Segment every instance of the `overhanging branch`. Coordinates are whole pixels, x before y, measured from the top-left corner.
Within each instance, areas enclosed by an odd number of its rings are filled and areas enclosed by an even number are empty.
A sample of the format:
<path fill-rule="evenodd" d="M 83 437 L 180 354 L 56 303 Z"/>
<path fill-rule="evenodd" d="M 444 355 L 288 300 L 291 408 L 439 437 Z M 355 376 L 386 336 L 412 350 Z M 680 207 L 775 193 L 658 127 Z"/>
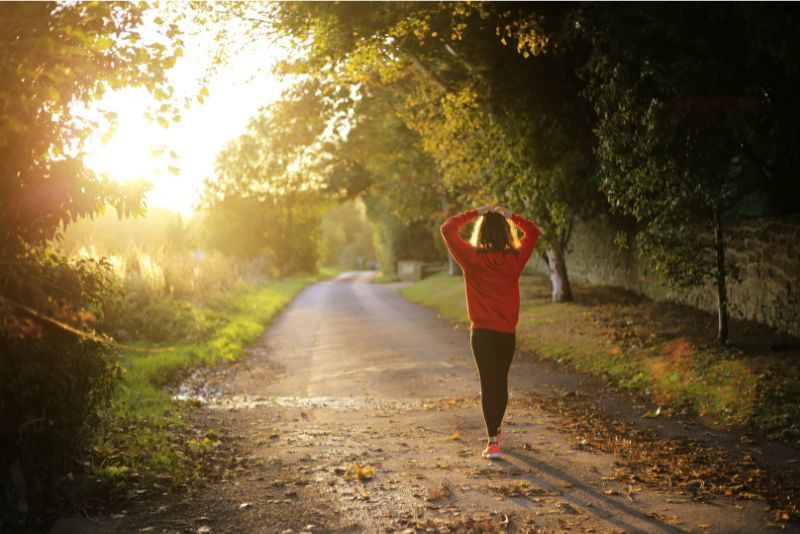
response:
<path fill-rule="evenodd" d="M 445 93 L 451 93 L 452 91 L 448 84 L 437 74 L 429 68 L 416 56 L 407 50 L 402 46 L 398 46 L 398 52 L 404 57 L 409 60 L 416 70 L 422 74 L 438 87 Z"/>

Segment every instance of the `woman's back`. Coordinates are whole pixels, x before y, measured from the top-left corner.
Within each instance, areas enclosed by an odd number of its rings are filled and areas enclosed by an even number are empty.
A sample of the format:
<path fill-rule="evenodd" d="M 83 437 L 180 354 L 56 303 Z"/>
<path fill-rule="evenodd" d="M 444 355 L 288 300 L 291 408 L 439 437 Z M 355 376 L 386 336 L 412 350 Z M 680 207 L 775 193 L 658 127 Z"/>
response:
<path fill-rule="evenodd" d="M 540 232 L 533 223 L 517 215 L 511 215 L 511 221 L 525 233 L 518 249 L 510 248 L 500 251 L 488 251 L 477 248 L 463 240 L 459 234 L 459 230 L 468 223 L 478 217 L 478 210 L 471 210 L 450 218 L 441 226 L 441 232 L 449 250 L 464 272 L 465 286 L 468 314 L 473 328 L 479 328 L 495 330 L 502 332 L 514 332 L 518 319 L 520 300 L 518 279 L 533 251 Z"/>

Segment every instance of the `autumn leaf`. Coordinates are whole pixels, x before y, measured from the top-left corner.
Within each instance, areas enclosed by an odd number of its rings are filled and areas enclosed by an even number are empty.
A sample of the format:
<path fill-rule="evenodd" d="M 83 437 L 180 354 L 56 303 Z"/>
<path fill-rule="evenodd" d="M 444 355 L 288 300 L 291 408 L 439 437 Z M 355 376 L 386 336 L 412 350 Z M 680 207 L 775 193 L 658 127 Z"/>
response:
<path fill-rule="evenodd" d="M 374 467 L 366 465 L 362 466 L 360 463 L 356 462 L 353 466 L 344 473 L 344 478 L 350 480 L 348 479 L 368 480 L 372 479 L 376 472 L 376 470 Z"/>

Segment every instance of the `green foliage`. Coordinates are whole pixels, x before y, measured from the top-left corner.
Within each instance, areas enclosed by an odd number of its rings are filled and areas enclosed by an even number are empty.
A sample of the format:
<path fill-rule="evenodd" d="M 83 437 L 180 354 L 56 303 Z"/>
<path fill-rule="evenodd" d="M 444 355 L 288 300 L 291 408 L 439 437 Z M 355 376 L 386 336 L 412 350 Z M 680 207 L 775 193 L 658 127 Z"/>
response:
<path fill-rule="evenodd" d="M 207 181 L 204 199 L 207 216 L 206 226 L 211 236 L 212 244 L 243 257 L 254 257 L 266 252 L 275 274 L 284 275 L 302 272 L 316 272 L 319 259 L 319 225 L 325 200 L 321 190 L 319 168 L 324 162 L 320 161 L 320 139 L 327 127 L 320 114 L 320 102 L 308 94 L 298 93 L 294 99 L 289 98 L 261 111 L 250 121 L 246 133 L 228 145 L 218 156 L 216 180 Z"/>
<path fill-rule="evenodd" d="M 323 218 L 321 223 L 322 239 L 324 253 L 322 259 L 324 265 L 354 268 L 363 268 L 377 259 L 374 246 L 374 230 L 372 224 L 367 220 L 363 203 L 355 201 L 345 203 L 331 209 Z"/>
<path fill-rule="evenodd" d="M 59 251 L 48 247 L 28 247 L 13 260 L 6 260 L 3 265 L 7 273 L 0 299 L 0 313 L 4 319 L 0 326 L 0 335 L 13 339 L 41 336 L 42 324 L 63 324 L 67 329 L 77 327 L 92 327 L 101 311 L 102 296 L 108 292 L 112 282 L 110 266 L 106 260 L 89 258 L 69 258 Z M 36 281 L 36 285 L 31 284 L 27 276 Z"/>
<path fill-rule="evenodd" d="M 114 338 L 122 342 L 126 342 L 146 340 L 159 343 L 179 341 L 202 338 L 211 332 L 216 325 L 202 314 L 188 302 L 169 297 L 155 298 L 150 291 L 138 291 L 125 294 L 116 302 L 108 306 L 104 329 L 113 334 Z"/>
<path fill-rule="evenodd" d="M 708 62 L 687 63 L 678 56 L 659 58 L 655 47 L 679 48 L 705 46 L 693 41 L 674 10 L 648 9 L 629 13 L 624 22 L 626 36 L 636 44 L 626 52 L 610 47 L 603 53 L 595 53 L 590 69 L 604 75 L 595 77 L 592 88 L 600 117 L 598 124 L 599 152 L 604 189 L 614 209 L 632 215 L 645 224 L 638 237 L 641 251 L 654 260 L 657 271 L 679 284 L 696 285 L 714 273 L 714 254 L 698 246 L 698 227 L 704 223 L 711 230 L 712 212 L 729 207 L 730 195 L 740 193 L 734 184 L 742 179 L 743 166 L 735 162 L 737 135 L 729 123 L 740 111 L 736 110 L 699 114 L 691 102 L 681 106 L 680 99 L 690 99 L 700 92 L 717 89 L 707 86 L 717 74 Z M 612 34 L 602 36 L 616 47 L 623 24 L 605 20 L 601 27 Z M 656 43 L 646 36 L 655 26 L 664 30 Z M 704 33 L 693 37 L 700 41 L 712 38 Z"/>
<path fill-rule="evenodd" d="M 440 235 L 437 227 L 433 232 L 426 221 L 415 221 L 411 223 L 403 225 L 401 229 L 396 235 L 395 252 L 399 260 L 410 259 L 414 259 L 429 262 L 434 262 L 442 258 L 441 248 L 438 246 L 440 242 Z"/>
<path fill-rule="evenodd" d="M 272 318 L 287 304 L 291 301 L 295 294 L 310 282 L 312 278 L 299 278 L 270 282 L 260 287 L 246 286 L 225 296 L 212 311 L 216 314 L 217 325 L 210 334 L 193 340 L 189 343 L 180 344 L 157 350 L 157 344 L 148 343 L 141 346 L 155 349 L 152 354 L 129 353 L 123 357 L 123 365 L 127 371 L 121 385 L 121 396 L 115 397 L 114 407 L 129 415 L 164 418 L 168 408 L 158 415 L 145 407 L 143 412 L 138 412 L 140 403 L 144 407 L 150 405 L 148 389 L 159 390 L 165 386 L 173 384 L 190 367 L 200 365 L 212 365 L 240 358 L 244 353 L 245 347 L 257 340 Z M 198 308 L 195 313 L 206 313 Z M 153 394 L 154 398 L 161 394 Z"/>
<path fill-rule="evenodd" d="M 763 45 L 748 32 L 748 27 L 759 27 L 773 9 L 688 5 L 639 6 L 631 9 L 598 9 L 587 7 L 579 12 L 577 26 L 594 45 L 585 71 L 590 83 L 586 92 L 594 103 L 598 117 L 596 130 L 603 190 L 614 210 L 633 217 L 641 224 L 637 238 L 640 251 L 669 283 L 680 286 L 698 286 L 710 279 L 716 283 L 719 303 L 719 341 L 725 344 L 727 335 L 726 279 L 733 268 L 726 261 L 726 217 L 748 196 L 782 188 L 785 194 L 797 189 L 779 185 L 797 182 L 798 162 L 775 143 L 776 135 L 795 136 L 799 111 L 794 100 L 782 98 L 783 91 L 800 87 L 794 59 L 771 57 L 769 65 L 755 60 Z M 796 46 L 796 38 L 788 33 L 774 36 L 786 46 Z M 781 120 L 764 120 L 776 113 L 792 118 L 790 127 Z"/>
<path fill-rule="evenodd" d="M 403 221 L 424 220 L 441 211 L 446 192 L 439 179 L 435 161 L 421 149 L 422 138 L 407 126 L 397 114 L 396 105 L 389 94 L 382 93 L 372 96 L 365 95 L 356 105 L 354 112 L 354 122 L 348 133 L 346 141 L 335 147 L 334 157 L 354 162 L 369 174 L 368 188 L 364 188 L 363 194 L 368 197 L 365 201 L 372 210 L 380 209 Z M 333 172 L 331 179 L 339 179 L 339 174 Z M 363 192 L 347 190 L 350 194 Z"/>
<path fill-rule="evenodd" d="M 434 161 L 420 147 L 420 137 L 406 126 L 394 110 L 390 95 L 382 94 L 363 98 L 356 104 L 354 124 L 348 133 L 346 140 L 334 147 L 334 158 L 350 164 L 333 166 L 326 178 L 330 184 L 346 184 L 345 191 L 348 195 L 359 194 L 363 197 L 369 218 L 376 226 L 375 244 L 382 271 L 387 274 L 395 273 L 397 260 L 415 258 L 431 260 L 444 256 L 444 250 L 433 245 L 439 242 L 438 230 L 441 209 L 447 195 L 438 179 Z"/>
<path fill-rule="evenodd" d="M 224 198 L 216 200 L 205 211 L 203 222 L 203 234 L 206 244 L 212 248 L 226 254 L 242 260 L 254 259 L 265 253 L 265 235 L 268 225 L 267 212 L 259 198 L 247 196 L 228 195 Z"/>
<path fill-rule="evenodd" d="M 779 7 L 687 6 L 640 6 L 636 9 L 614 10 L 587 9 L 581 13 L 580 25 L 596 45 L 586 69 L 590 84 L 588 92 L 599 114 L 597 130 L 603 187 L 614 209 L 632 215 L 643 224 L 640 240 L 644 252 L 655 261 L 659 271 L 674 283 L 695 285 L 715 273 L 713 232 L 715 215 L 731 212 L 748 194 L 786 185 L 780 195 L 789 193 L 789 181 L 795 182 L 797 160 L 783 153 L 782 143 L 774 143 L 777 135 L 791 136 L 797 126 L 769 119 L 777 114 L 797 117 L 797 104 L 780 96 L 800 83 L 793 59 L 773 57 L 756 60 L 766 47 L 770 51 L 798 45 L 788 31 L 764 40 L 763 24 L 776 17 Z"/>
<path fill-rule="evenodd" d="M 7 37 L 0 42 L 0 69 L 4 73 L 0 96 L 6 109 L 0 122 L 0 195 L 4 200 L 0 215 L 0 257 L 7 259 L 17 256 L 27 247 L 39 245 L 52 238 L 59 226 L 96 213 L 107 204 L 113 205 L 120 216 L 140 212 L 145 185 L 138 183 L 123 185 L 96 176 L 83 166 L 80 157 L 81 144 L 87 133 L 98 125 L 73 116 L 71 112 L 76 103 L 88 103 L 110 89 L 142 85 L 158 96 L 169 97 L 169 90 L 164 81 L 164 71 L 175 63 L 176 53 L 163 44 L 148 42 L 139 34 L 145 5 L 86 3 L 80 4 L 22 3 L 5 7 L 0 27 L 0 34 Z M 175 27 L 165 31 L 171 37 L 175 37 Z"/>
<path fill-rule="evenodd" d="M 202 339 L 217 327 L 215 316 L 206 309 L 216 307 L 232 289 L 244 283 L 245 278 L 236 262 L 216 252 L 177 252 L 169 248 L 129 246 L 124 254 L 108 256 L 107 260 L 113 267 L 113 290 L 108 293 L 102 303 L 103 315 L 102 330 L 121 342 L 176 342 Z"/>
<path fill-rule="evenodd" d="M 385 199 L 370 195 L 366 197 L 367 212 L 375 225 L 375 248 L 383 275 L 390 277 L 396 273 L 398 260 L 415 259 L 432 262 L 443 258 L 444 254 L 441 245 L 437 221 L 429 219 L 403 220 L 392 212 Z"/>
<path fill-rule="evenodd" d="M 404 226 L 398 218 L 384 211 L 375 210 L 374 214 L 371 215 L 371 219 L 375 221 L 376 231 L 374 243 L 378 259 L 381 269 L 381 276 L 391 277 L 396 274 L 398 257 L 396 248 L 397 238 Z"/>
<path fill-rule="evenodd" d="M 76 341 L 74 335 L 54 326 L 44 325 L 38 337 L 29 336 L 19 339 L 0 337 L 0 416 L 3 422 L 0 428 L 0 463 L 3 467 L 3 475 L 0 479 L 0 521 L 6 526 L 25 524 L 27 515 L 42 517 L 48 507 L 56 505 L 69 488 L 68 474 L 74 471 L 74 460 L 86 444 L 98 419 L 98 412 L 108 400 L 113 380 L 117 375 L 117 367 L 107 349 L 92 341 Z"/>

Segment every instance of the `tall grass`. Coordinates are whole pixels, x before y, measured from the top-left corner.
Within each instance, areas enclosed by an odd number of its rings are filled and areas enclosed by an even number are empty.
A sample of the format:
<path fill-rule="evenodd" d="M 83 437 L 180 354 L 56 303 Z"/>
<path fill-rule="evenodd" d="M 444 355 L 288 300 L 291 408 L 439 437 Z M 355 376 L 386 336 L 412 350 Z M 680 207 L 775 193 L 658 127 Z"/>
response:
<path fill-rule="evenodd" d="M 262 283 L 267 279 L 253 264 L 245 267 L 218 252 L 180 251 L 163 246 L 151 247 L 130 244 L 122 253 L 105 255 L 112 268 L 116 288 L 107 297 L 100 311 L 102 329 L 120 342 L 138 342 L 143 341 L 160 343 L 190 341 L 207 338 L 218 325 L 215 319 L 215 310 L 226 309 L 226 295 L 252 285 Z M 103 253 L 92 247 L 82 247 L 78 254 L 86 256 L 99 256 Z"/>

